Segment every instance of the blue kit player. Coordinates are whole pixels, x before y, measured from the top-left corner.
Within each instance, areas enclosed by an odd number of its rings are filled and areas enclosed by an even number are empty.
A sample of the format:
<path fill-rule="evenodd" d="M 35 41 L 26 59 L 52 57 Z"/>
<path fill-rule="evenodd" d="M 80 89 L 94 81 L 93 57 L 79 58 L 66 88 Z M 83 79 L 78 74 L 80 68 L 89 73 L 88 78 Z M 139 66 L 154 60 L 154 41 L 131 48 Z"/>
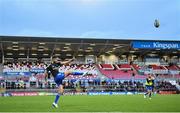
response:
<path fill-rule="evenodd" d="M 58 87 L 58 94 L 57 94 L 55 99 L 52 105 L 54 106 L 52 107 L 58 108 L 58 104 L 57 104 L 60 97 L 63 93 L 63 89 L 64 91 L 63 87 L 62 82 L 64 78 L 71 74 L 74 75 L 82 75 L 85 73 L 73 72 L 71 71 L 59 72 L 59 68 L 63 65 L 71 63 L 73 60 L 74 59 L 71 59 L 67 61 L 61 61 L 61 59 L 57 58 L 53 58 L 53 63 L 46 68 L 46 75 L 45 79 L 46 78 L 50 75 L 54 77 L 54 80 Z"/>

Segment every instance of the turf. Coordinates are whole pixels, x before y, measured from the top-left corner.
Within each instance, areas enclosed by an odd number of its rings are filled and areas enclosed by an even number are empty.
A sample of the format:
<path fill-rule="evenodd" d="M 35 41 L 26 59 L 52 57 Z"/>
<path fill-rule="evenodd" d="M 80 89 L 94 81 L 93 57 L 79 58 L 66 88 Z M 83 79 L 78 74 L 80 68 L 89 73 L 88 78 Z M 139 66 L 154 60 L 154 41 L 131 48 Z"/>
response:
<path fill-rule="evenodd" d="M 56 109 L 51 106 L 52 103 L 54 99 L 54 96 L 35 96 L 15 97 L 0 97 L 0 112 L 180 112 L 180 95 L 156 95 L 151 99 L 153 100 L 145 99 L 144 99 L 142 95 L 118 95 L 116 96 L 62 96 L 60 99 L 60 108 Z"/>

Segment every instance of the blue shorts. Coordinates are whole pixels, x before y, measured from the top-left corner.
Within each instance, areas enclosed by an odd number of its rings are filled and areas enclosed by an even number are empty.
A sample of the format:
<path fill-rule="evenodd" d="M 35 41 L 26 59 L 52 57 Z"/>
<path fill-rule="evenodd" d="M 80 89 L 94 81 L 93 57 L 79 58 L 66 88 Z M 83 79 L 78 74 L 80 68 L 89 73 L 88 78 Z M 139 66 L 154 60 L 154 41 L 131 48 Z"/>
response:
<path fill-rule="evenodd" d="M 64 73 L 58 73 L 54 79 L 55 82 L 58 86 L 63 84 L 62 83 L 62 82 L 65 77 Z"/>
<path fill-rule="evenodd" d="M 146 86 L 146 90 L 151 90 L 152 92 L 153 87 L 151 86 Z"/>

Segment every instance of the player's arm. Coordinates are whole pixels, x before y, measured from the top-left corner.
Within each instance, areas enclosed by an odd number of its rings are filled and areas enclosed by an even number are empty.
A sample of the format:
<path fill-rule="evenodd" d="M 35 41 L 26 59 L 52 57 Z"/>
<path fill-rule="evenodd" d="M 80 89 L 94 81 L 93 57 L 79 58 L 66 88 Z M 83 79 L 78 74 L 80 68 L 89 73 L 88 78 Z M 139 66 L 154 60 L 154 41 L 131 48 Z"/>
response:
<path fill-rule="evenodd" d="M 52 67 L 51 66 L 50 64 L 46 69 L 45 72 L 45 80 L 46 82 L 49 77 L 51 73 L 52 72 L 50 72 Z"/>
<path fill-rule="evenodd" d="M 70 59 L 66 61 L 62 61 L 61 64 L 64 64 L 62 65 L 67 64 L 68 64 L 72 62 L 73 60 L 74 62 L 74 58 L 73 58 L 71 59 Z"/>
<path fill-rule="evenodd" d="M 150 81 L 147 77 L 146 80 L 148 84 Z"/>
<path fill-rule="evenodd" d="M 48 75 L 47 70 L 45 70 L 45 81 L 47 81 Z"/>

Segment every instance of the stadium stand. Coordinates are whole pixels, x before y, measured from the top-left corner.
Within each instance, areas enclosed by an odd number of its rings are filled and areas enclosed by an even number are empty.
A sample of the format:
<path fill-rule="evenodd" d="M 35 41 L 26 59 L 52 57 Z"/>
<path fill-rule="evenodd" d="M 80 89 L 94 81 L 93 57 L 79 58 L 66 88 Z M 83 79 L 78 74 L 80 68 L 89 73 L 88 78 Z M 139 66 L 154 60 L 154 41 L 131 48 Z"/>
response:
<path fill-rule="evenodd" d="M 75 57 L 76 61 L 71 64 L 67 65 L 62 65 L 58 70 L 63 72 L 66 70 L 75 70 L 79 72 L 87 72 L 86 76 L 76 75 L 71 75 L 66 78 L 63 82 L 66 89 L 73 92 L 78 91 L 82 92 L 95 91 L 118 91 L 122 92 L 131 91 L 136 91 L 141 92 L 145 91 L 144 83 L 146 78 L 148 74 L 152 74 L 156 76 L 157 85 L 158 91 L 176 91 L 175 87 L 169 82 L 163 80 L 178 80 L 180 79 L 179 54 L 179 50 L 176 49 L 172 51 L 164 48 L 159 50 L 150 48 L 138 48 L 133 46 L 134 40 L 96 40 L 88 39 L 54 38 L 45 38 L 35 37 L 37 38 L 28 37 L 28 42 L 26 37 L 13 37 L 13 39 L 10 37 L 1 37 L 0 39 L 2 43 L 2 48 L 4 52 L 4 57 L 1 56 L 3 63 L 0 70 L 0 87 L 4 87 L 10 91 L 14 89 L 25 90 L 52 89 L 56 88 L 53 78 L 49 78 L 47 83 L 44 79 L 44 74 L 46 67 L 50 64 L 52 56 L 56 56 L 64 58 L 70 58 Z M 167 55 L 172 56 L 176 55 L 179 58 L 175 59 L 167 57 Z M 18 50 L 13 50 L 13 47 L 18 47 Z M 164 53 L 166 53 L 166 59 L 164 59 Z M 151 41 L 145 41 L 149 43 L 154 43 Z M 157 55 L 152 57 L 152 53 Z M 158 44 L 162 42 L 159 40 Z M 32 47 L 26 45 L 32 45 Z M 139 42 L 137 46 L 139 47 Z M 24 55 L 20 53 L 24 53 Z"/>
<path fill-rule="evenodd" d="M 152 68 L 154 70 L 167 71 L 167 69 L 171 70 L 176 69 L 177 72 L 179 70 L 175 67 L 177 66 L 173 66 L 167 67 L 169 66 L 164 67 L 164 66 L 151 65 L 145 66 L 147 65 L 141 66 L 140 66 L 136 64 L 129 65 L 129 64 L 98 64 L 96 69 L 96 65 L 92 64 L 72 64 L 70 65 L 63 65 L 63 66 L 59 68 L 59 71 L 71 70 L 75 70 L 81 72 L 88 72 L 86 76 L 76 75 L 77 76 L 71 75 L 66 78 L 67 80 L 76 79 L 74 80 L 81 79 L 79 80 L 84 79 L 84 80 L 89 79 L 98 79 L 98 76 L 97 71 L 99 71 L 106 77 L 110 79 L 133 80 L 132 79 L 142 80 L 146 78 L 146 74 L 144 75 L 140 75 L 136 72 L 142 69 L 144 67 Z M 18 74 L 20 74 L 20 76 L 16 76 L 6 77 L 9 81 L 16 81 L 17 85 L 19 84 L 19 79 L 25 81 L 25 82 L 29 81 L 33 83 L 33 81 L 38 81 L 40 85 L 44 79 L 44 71 L 46 68 L 48 64 L 45 64 L 41 62 L 11 62 L 5 62 L 3 66 L 3 72 L 23 72 Z M 156 74 L 157 78 L 172 78 L 172 77 L 176 78 L 180 78 L 180 75 L 178 74 L 171 75 L 169 74 L 163 74 L 163 71 L 162 74 Z M 26 72 L 31 75 L 24 75 L 22 74 Z M 0 78 L 2 81 L 3 79 L 3 77 Z"/>

